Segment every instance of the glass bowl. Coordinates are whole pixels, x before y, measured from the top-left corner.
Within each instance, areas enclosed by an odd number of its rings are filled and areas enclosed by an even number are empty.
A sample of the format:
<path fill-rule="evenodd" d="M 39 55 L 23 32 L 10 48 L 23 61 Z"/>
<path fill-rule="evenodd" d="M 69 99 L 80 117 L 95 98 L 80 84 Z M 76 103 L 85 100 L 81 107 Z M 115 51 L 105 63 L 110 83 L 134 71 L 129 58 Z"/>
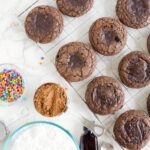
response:
<path fill-rule="evenodd" d="M 56 131 L 61 133 L 65 135 L 62 137 L 61 135 L 62 139 L 62 140 L 66 139 L 70 140 L 67 142 L 68 141 L 63 141 L 63 143 L 65 142 L 69 143 L 68 142 L 70 141 L 73 147 L 75 147 L 72 149 L 79 150 L 80 150 L 79 145 L 75 139 L 69 131 L 68 131 L 64 128 L 54 123 L 45 121 L 34 121 L 36 122 L 31 122 L 24 125 L 20 127 L 11 134 L 7 139 L 4 144 L 3 149 L 4 150 L 11 150 L 13 146 L 11 145 L 15 142 L 13 141 L 17 141 L 18 143 L 18 139 L 16 139 L 22 135 L 23 138 L 24 136 L 26 140 L 27 139 L 23 133 L 28 130 L 29 133 L 32 133 L 29 131 L 38 126 L 40 127 L 42 125 L 46 125 L 51 128 L 52 131 Z M 33 132 L 34 134 L 31 135 L 36 136 L 32 139 L 36 140 L 36 138 L 34 138 L 40 135 L 35 134 L 35 133 L 34 129 Z M 60 142 L 59 140 L 55 142 L 58 146 L 57 142 L 61 143 Z M 56 138 L 52 136 L 51 138 L 54 139 L 52 138 L 56 139 Z M 52 148 L 48 147 L 49 150 L 52 150 L 50 149 Z M 71 148 L 67 149 L 67 150 L 71 150 L 69 149 Z M 19 149 L 21 149 L 20 146 Z M 42 140 L 41 143 L 43 142 Z M 34 150 L 36 149 L 31 149 Z M 51 149 L 53 150 L 53 148 Z M 26 141 L 25 142 L 26 144 Z M 33 144 L 32 145 L 33 147 Z"/>
<path fill-rule="evenodd" d="M 17 103 L 24 99 L 27 92 L 26 89 L 26 83 L 25 76 L 21 70 L 22 69 L 20 69 L 16 66 L 12 64 L 0 64 L 0 73 L 3 72 L 4 69 L 10 70 L 13 69 L 17 71 L 21 76 L 23 80 L 25 89 L 24 89 L 23 93 L 17 100 L 12 102 L 2 101 L 0 99 L 0 106 L 9 106 Z"/>

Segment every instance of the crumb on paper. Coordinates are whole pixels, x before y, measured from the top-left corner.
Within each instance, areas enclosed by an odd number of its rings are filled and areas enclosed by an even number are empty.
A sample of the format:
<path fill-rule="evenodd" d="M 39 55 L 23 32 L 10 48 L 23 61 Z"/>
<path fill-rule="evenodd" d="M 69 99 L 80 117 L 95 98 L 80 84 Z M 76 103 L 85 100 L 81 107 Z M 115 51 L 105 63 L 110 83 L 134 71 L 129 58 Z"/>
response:
<path fill-rule="evenodd" d="M 43 63 L 43 61 L 39 61 L 38 64 L 42 65 Z"/>

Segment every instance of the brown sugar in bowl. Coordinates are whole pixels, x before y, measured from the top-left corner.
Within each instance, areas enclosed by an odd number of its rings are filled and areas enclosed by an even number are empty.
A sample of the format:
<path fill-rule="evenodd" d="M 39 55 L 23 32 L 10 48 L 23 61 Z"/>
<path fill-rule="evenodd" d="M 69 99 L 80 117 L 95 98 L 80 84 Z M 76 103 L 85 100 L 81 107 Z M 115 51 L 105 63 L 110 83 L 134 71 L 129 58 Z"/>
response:
<path fill-rule="evenodd" d="M 67 107 L 67 96 L 64 88 L 63 88 L 59 85 L 55 83 L 48 83 L 41 85 L 36 91 L 34 97 L 34 105 L 36 110 L 42 115 L 48 117 L 54 117 L 59 115 L 66 111 Z"/>

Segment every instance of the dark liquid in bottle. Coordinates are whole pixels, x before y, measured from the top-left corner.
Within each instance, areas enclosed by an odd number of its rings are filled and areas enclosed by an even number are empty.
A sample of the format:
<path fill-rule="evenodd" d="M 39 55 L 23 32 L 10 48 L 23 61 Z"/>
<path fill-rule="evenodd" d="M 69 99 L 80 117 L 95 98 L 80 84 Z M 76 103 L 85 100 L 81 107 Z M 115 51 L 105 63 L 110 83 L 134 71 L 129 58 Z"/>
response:
<path fill-rule="evenodd" d="M 80 142 L 80 150 L 98 150 L 98 142 L 97 138 L 94 133 L 93 133 L 88 129 L 85 127 L 84 128 L 84 133 L 81 137 Z"/>

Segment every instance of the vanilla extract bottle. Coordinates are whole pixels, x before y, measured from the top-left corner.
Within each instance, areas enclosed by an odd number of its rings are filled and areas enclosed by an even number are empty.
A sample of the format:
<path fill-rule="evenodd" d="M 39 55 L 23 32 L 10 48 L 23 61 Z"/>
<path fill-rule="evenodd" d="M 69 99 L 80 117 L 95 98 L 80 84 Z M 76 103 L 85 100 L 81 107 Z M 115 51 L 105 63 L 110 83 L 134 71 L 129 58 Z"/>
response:
<path fill-rule="evenodd" d="M 89 128 L 84 127 L 84 132 L 80 139 L 80 150 L 98 150 L 98 141 L 97 137 L 93 132 L 88 129 Z"/>

